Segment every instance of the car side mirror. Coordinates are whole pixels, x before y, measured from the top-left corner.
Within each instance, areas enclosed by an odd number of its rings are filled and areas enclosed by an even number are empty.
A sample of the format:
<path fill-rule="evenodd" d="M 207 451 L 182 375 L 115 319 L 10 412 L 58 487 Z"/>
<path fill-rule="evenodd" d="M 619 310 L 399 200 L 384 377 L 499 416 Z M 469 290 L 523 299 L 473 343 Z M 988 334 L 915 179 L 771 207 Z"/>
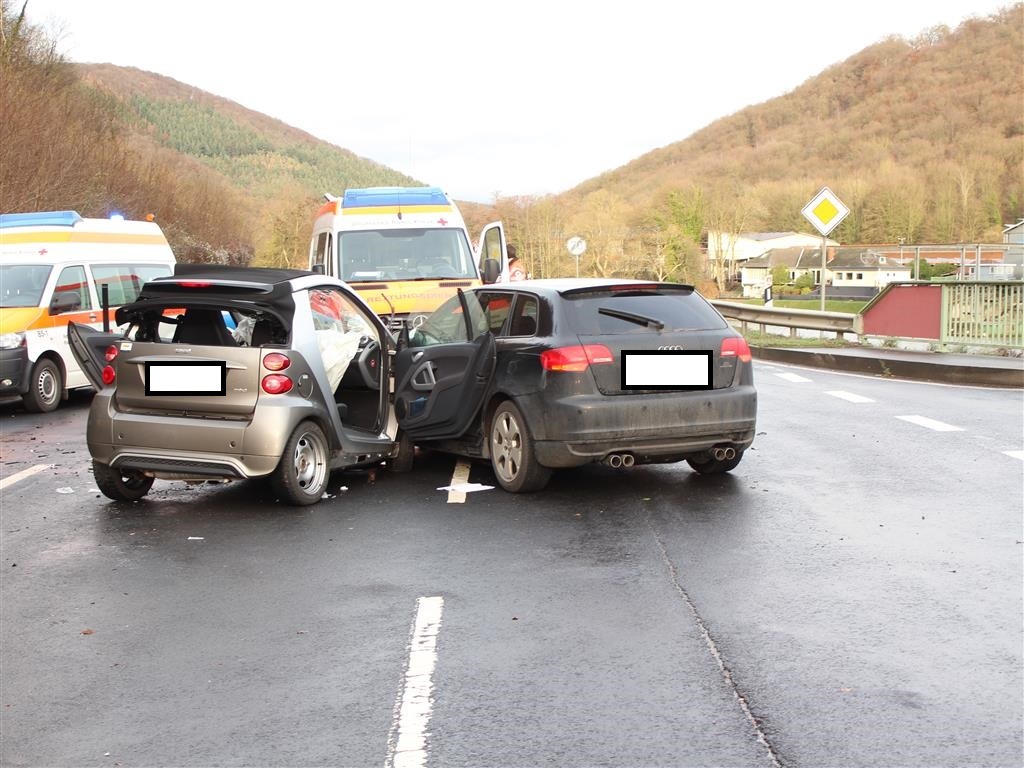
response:
<path fill-rule="evenodd" d="M 80 294 L 76 291 L 64 291 L 54 295 L 49 306 L 48 314 L 53 315 L 57 315 L 65 312 L 77 310 L 81 308 L 81 299 Z"/>
<path fill-rule="evenodd" d="M 501 269 L 498 260 L 492 258 L 488 258 L 484 260 L 483 282 L 487 284 L 495 283 L 498 279 Z"/>
<path fill-rule="evenodd" d="M 325 274 L 325 269 L 323 264 L 318 263 L 313 265 L 311 271 L 317 274 L 321 275 Z"/>

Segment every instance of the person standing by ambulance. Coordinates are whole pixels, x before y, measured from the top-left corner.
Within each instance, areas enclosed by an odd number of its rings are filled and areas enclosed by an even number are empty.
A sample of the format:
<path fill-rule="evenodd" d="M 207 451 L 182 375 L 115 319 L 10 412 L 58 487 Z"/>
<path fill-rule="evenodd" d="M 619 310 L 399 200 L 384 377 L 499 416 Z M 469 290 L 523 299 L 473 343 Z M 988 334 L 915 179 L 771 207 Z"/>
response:
<path fill-rule="evenodd" d="M 518 258 L 515 246 L 508 243 L 507 248 L 509 263 L 509 273 L 508 277 L 509 281 L 520 281 L 528 279 L 528 275 Z"/>

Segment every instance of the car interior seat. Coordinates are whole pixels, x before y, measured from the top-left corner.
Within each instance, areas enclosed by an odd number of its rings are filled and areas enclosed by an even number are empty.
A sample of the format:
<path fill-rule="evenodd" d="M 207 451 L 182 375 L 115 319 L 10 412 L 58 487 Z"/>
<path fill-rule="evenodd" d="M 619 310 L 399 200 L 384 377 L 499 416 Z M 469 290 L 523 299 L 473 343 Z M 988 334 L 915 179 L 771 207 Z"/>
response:
<path fill-rule="evenodd" d="M 264 319 L 255 323 L 253 327 L 250 343 L 251 347 L 259 347 L 268 344 L 280 343 L 280 337 L 278 324 L 272 320 Z"/>
<path fill-rule="evenodd" d="M 526 315 L 514 317 L 512 325 L 509 332 L 511 336 L 535 336 L 537 329 L 537 323 L 536 318 Z"/>
<path fill-rule="evenodd" d="M 172 341 L 178 343 L 186 343 L 210 346 L 237 346 L 236 342 L 225 325 L 223 318 L 219 310 L 190 308 L 180 320 L 175 331 Z"/>

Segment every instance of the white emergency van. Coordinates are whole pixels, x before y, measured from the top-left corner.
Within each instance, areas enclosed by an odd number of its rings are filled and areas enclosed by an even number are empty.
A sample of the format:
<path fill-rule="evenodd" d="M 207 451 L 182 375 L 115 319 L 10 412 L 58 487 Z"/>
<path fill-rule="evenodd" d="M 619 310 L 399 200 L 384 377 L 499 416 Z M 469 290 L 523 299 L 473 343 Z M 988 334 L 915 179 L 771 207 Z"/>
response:
<path fill-rule="evenodd" d="M 102 329 L 105 320 L 101 308 L 105 286 L 110 309 L 134 300 L 146 280 L 172 274 L 175 257 L 160 227 L 152 221 L 129 221 L 117 216 L 110 219 L 84 218 L 74 211 L 0 214 L 0 395 L 20 395 L 28 411 L 43 412 L 55 410 L 70 389 L 90 386 L 68 347 L 67 326 L 69 320 Z M 110 310 L 107 322 L 114 316 Z"/>
<path fill-rule="evenodd" d="M 500 221 L 486 226 L 474 251 L 464 219 L 454 201 L 439 187 L 378 187 L 346 190 L 341 198 L 325 195 L 327 201 L 315 215 L 308 268 L 344 280 L 360 293 L 380 317 L 393 319 L 395 331 L 403 323 L 415 326 L 459 289 L 499 281 L 508 273 L 507 245 Z"/>

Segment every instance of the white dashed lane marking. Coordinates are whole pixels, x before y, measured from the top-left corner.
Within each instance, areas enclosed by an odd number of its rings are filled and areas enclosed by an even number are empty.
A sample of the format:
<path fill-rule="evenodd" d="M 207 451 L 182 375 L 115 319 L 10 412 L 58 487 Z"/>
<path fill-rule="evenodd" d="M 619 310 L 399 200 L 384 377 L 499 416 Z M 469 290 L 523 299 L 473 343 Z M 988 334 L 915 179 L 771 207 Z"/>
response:
<path fill-rule="evenodd" d="M 408 663 L 400 695 L 396 705 L 388 745 L 387 768 L 424 768 L 428 758 L 427 739 L 433 704 L 433 686 L 432 677 L 437 661 L 437 642 L 441 624 L 444 599 L 439 596 L 421 597 L 417 600 L 417 610 L 412 633 Z"/>
<path fill-rule="evenodd" d="M 470 465 L 467 461 L 459 460 L 456 464 L 453 473 L 450 485 L 454 486 L 467 483 L 469 479 Z M 464 503 L 466 500 L 466 493 L 461 491 L 450 490 L 448 494 L 447 503 Z"/>
<path fill-rule="evenodd" d="M 45 470 L 54 467 L 50 464 L 40 464 L 23 470 L 0 480 L 0 491 L 26 478 Z"/>
<path fill-rule="evenodd" d="M 811 380 L 794 373 L 775 373 L 774 375 L 784 380 L 796 383 L 809 383 Z"/>
<path fill-rule="evenodd" d="M 852 403 L 872 403 L 876 400 L 860 395 L 844 391 L 827 391 L 826 394 Z"/>
<path fill-rule="evenodd" d="M 962 428 L 925 417 L 916 415 L 896 416 L 896 418 L 911 423 L 939 432 L 965 431 Z"/>

